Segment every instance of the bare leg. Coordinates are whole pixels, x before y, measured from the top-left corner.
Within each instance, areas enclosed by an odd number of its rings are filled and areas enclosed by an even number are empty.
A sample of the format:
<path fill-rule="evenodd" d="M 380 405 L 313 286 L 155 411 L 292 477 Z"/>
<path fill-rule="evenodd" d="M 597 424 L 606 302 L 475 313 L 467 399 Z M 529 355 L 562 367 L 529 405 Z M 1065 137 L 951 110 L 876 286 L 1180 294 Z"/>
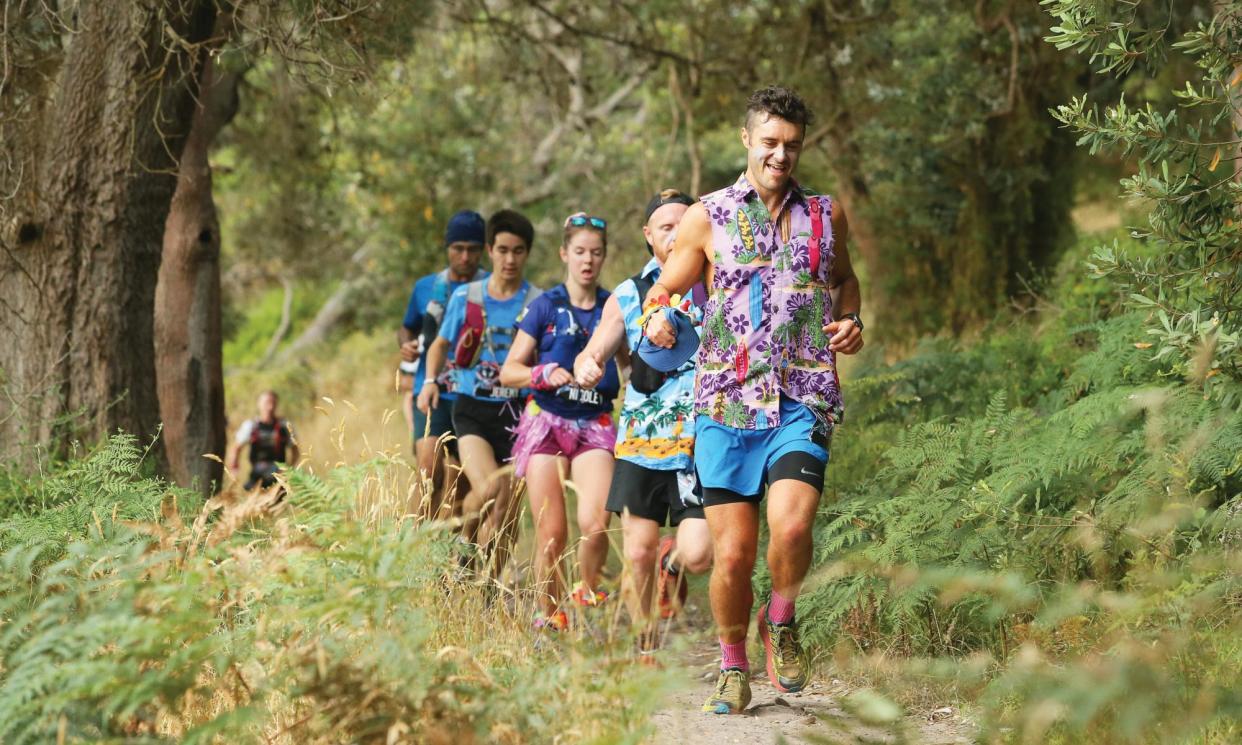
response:
<path fill-rule="evenodd" d="M 480 522 L 486 520 L 484 513 L 493 506 L 495 499 L 496 484 L 499 467 L 496 461 L 493 448 L 484 438 L 476 435 L 464 435 L 458 441 L 458 447 L 461 458 L 463 471 L 470 485 L 470 490 L 463 502 L 462 515 L 463 525 L 462 534 L 467 540 L 476 541 L 481 545 L 485 545 L 485 539 L 478 534 Z"/>
<path fill-rule="evenodd" d="M 535 559 L 535 588 L 541 608 L 545 615 L 551 614 L 558 607 L 563 596 L 563 580 L 560 563 L 566 545 L 568 530 L 564 496 L 561 484 L 561 472 L 566 460 L 559 456 L 538 454 L 531 457 L 527 467 L 526 478 L 536 536 Z"/>
<path fill-rule="evenodd" d="M 626 566 L 624 576 L 623 589 L 634 625 L 643 635 L 653 631 L 653 618 L 651 610 L 658 547 L 660 535 L 660 525 L 652 520 L 635 516 L 627 511 L 622 514 L 623 546 Z"/>
<path fill-rule="evenodd" d="M 415 452 L 420 470 L 424 479 L 430 479 L 431 484 L 429 492 L 422 495 L 422 500 L 426 510 L 426 516 L 433 519 L 439 515 L 442 499 L 444 475 L 444 457 L 437 457 L 437 439 L 429 437 L 422 437 L 415 442 Z"/>
<path fill-rule="evenodd" d="M 792 600 L 797 597 L 813 557 L 813 525 L 821 494 L 811 485 L 792 479 L 783 479 L 769 486 L 767 498 L 767 514 L 770 531 L 770 541 L 767 555 L 773 589 L 783 597 Z"/>
<path fill-rule="evenodd" d="M 745 641 L 753 602 L 752 575 L 757 552 L 759 521 L 759 504 L 750 502 L 735 502 L 705 507 L 706 521 L 711 532 L 715 560 L 710 582 L 711 606 L 719 637 L 725 644 Z"/>
<path fill-rule="evenodd" d="M 414 394 L 411 389 L 405 388 L 402 392 L 402 409 L 407 426 L 405 431 L 408 433 L 413 431 L 414 423 Z"/>
<path fill-rule="evenodd" d="M 712 542 L 711 533 L 705 519 L 692 518 L 684 520 L 677 526 L 676 543 L 671 559 L 681 572 L 688 572 L 692 574 L 700 574 L 708 570 L 712 563 Z"/>
<path fill-rule="evenodd" d="M 610 515 L 606 510 L 605 506 L 615 464 L 613 454 L 606 450 L 594 449 L 579 454 L 571 463 L 572 477 L 578 491 L 577 519 L 581 534 L 581 541 L 578 552 L 581 578 L 586 587 L 592 590 L 598 589 L 600 574 L 606 560 L 609 547 L 607 532 Z"/>
<path fill-rule="evenodd" d="M 496 479 L 495 492 L 495 503 L 488 517 L 480 526 L 480 544 L 488 547 L 491 558 L 491 578 L 499 579 L 507 563 L 518 532 L 519 501 L 516 497 L 516 487 L 511 469 L 507 467 L 503 467 Z"/>

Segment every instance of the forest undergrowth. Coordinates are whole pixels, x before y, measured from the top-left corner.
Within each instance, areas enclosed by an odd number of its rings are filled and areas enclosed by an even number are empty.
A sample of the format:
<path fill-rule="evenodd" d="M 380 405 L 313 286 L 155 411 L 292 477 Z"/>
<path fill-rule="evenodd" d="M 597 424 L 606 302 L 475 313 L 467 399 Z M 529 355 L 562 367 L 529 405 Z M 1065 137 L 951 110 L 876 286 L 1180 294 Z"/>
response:
<path fill-rule="evenodd" d="M 1114 286 L 1083 275 L 1081 248 L 1026 302 L 968 340 L 927 339 L 895 363 L 875 349 L 849 375 L 850 420 L 838 431 L 816 538 L 817 564 L 798 609 L 804 634 L 821 671 L 870 687 L 869 719 L 897 726 L 904 712 L 952 702 L 968 713 L 982 742 L 1232 742 L 1238 735 L 1241 597 L 1239 556 L 1242 420 L 1233 390 L 1181 373 L 1145 343 L 1147 314 L 1130 310 Z M 6 742 L 87 741 L 452 742 L 638 742 L 670 676 L 633 665 L 630 640 L 618 619 L 586 625 L 573 639 L 537 640 L 528 629 L 533 602 L 521 592 L 460 581 L 451 530 L 416 518 L 417 483 L 399 448 L 357 449 L 342 429 L 358 407 L 323 398 L 310 428 L 320 456 L 290 475 L 286 500 L 226 492 L 206 503 L 143 473 L 141 444 L 124 435 L 35 479 L 7 474 L 1 499 L 0 739 Z"/>
<path fill-rule="evenodd" d="M 528 631 L 533 602 L 523 594 L 507 597 L 459 575 L 451 530 L 412 516 L 407 469 L 379 457 L 317 476 L 307 470 L 290 473 L 287 498 L 277 505 L 274 493 L 242 497 L 231 491 L 204 503 L 155 479 L 140 477 L 142 451 L 130 437 L 119 436 L 47 482 L 42 512 L 28 514 L 20 507 L 0 525 L 3 562 L 0 574 L 0 739 L 6 743 L 83 742 L 614 742 L 637 741 L 662 684 L 658 676 L 634 665 L 623 635 L 607 628 L 538 644 Z"/>

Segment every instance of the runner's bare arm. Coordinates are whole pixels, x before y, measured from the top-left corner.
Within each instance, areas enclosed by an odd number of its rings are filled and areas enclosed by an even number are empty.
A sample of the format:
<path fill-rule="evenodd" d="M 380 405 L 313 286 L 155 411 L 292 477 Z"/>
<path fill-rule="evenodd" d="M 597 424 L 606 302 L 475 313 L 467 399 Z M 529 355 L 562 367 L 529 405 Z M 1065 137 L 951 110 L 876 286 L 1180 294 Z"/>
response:
<path fill-rule="evenodd" d="M 446 362 L 449 343 L 447 339 L 438 336 L 427 351 L 425 373 L 422 389 L 418 392 L 417 407 L 425 414 L 439 405 L 440 391 L 436 381 Z"/>
<path fill-rule="evenodd" d="M 534 367 L 531 363 L 536 362 L 537 341 L 528 333 L 518 328 L 505 362 L 500 372 L 499 379 L 501 385 L 509 387 L 526 388 L 532 387 L 532 371 Z M 554 362 L 539 366 L 547 371 L 547 376 L 544 380 L 545 387 L 556 388 L 573 383 L 572 371 L 560 368 Z"/>
<path fill-rule="evenodd" d="M 835 256 L 829 282 L 835 320 L 824 327 L 825 333 L 831 334 L 829 349 L 845 354 L 854 354 L 862 348 L 864 342 L 861 331 L 852 320 L 842 318 L 847 314 L 861 312 L 861 295 L 859 281 L 853 269 L 848 248 L 848 224 L 844 210 L 834 201 L 832 218 L 833 244 Z"/>
<path fill-rule="evenodd" d="M 628 377 L 631 360 L 631 351 L 628 346 L 622 345 L 617 351 L 615 357 L 619 372 L 623 370 Z"/>
<path fill-rule="evenodd" d="M 575 358 L 574 371 L 575 382 L 582 387 L 594 387 L 602 379 L 607 359 L 614 356 L 624 347 L 625 335 L 624 319 L 616 296 L 612 295 L 607 299 L 599 321 L 584 350 Z"/>
<path fill-rule="evenodd" d="M 705 279 L 705 271 L 710 268 L 711 246 L 711 228 L 705 207 L 701 202 L 693 205 L 686 212 L 677 228 L 677 234 L 671 254 L 662 269 L 660 278 L 647 294 L 647 299 L 658 297 L 662 294 L 684 294 L 697 283 Z"/>
<path fill-rule="evenodd" d="M 499 374 L 499 381 L 502 386 L 520 388 L 529 386 L 531 378 L 531 363 L 535 360 L 536 342 L 531 335 L 520 329 L 516 331 L 505 362 Z"/>
<path fill-rule="evenodd" d="M 242 448 L 242 444 L 234 442 L 229 445 L 225 461 L 225 465 L 228 470 L 234 472 L 238 470 L 240 465 L 240 452 Z"/>

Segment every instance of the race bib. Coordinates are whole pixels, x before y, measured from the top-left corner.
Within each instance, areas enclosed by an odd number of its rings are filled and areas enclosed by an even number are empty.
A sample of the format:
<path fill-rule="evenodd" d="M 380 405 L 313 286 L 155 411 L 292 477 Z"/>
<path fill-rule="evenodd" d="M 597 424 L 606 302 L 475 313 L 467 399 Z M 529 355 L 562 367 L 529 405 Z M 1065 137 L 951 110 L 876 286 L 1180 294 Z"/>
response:
<path fill-rule="evenodd" d="M 591 406 L 601 406 L 604 402 L 603 396 L 595 389 L 582 388 L 574 385 L 563 386 L 557 390 L 555 395 L 563 400 L 573 403 L 579 403 Z"/>

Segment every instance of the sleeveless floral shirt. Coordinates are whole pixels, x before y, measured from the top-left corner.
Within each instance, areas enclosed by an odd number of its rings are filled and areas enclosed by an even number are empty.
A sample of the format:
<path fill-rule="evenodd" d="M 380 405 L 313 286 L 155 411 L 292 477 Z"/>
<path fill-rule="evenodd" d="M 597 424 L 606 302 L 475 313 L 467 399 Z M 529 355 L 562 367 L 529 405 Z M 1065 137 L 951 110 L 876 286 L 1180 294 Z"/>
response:
<path fill-rule="evenodd" d="M 779 426 L 781 394 L 806 405 L 821 421 L 833 426 L 842 418 L 843 410 L 834 352 L 828 350 L 828 335 L 821 329 L 833 319 L 829 283 L 834 256 L 831 220 L 833 202 L 829 197 L 815 195 L 793 182 L 779 213 L 787 212 L 788 240 L 783 240 L 780 226 L 774 223 L 764 203 L 744 174 L 731 186 L 701 197 L 711 223 L 714 258 L 713 282 L 704 312 L 695 396 L 696 413 L 738 429 L 763 429 Z"/>

